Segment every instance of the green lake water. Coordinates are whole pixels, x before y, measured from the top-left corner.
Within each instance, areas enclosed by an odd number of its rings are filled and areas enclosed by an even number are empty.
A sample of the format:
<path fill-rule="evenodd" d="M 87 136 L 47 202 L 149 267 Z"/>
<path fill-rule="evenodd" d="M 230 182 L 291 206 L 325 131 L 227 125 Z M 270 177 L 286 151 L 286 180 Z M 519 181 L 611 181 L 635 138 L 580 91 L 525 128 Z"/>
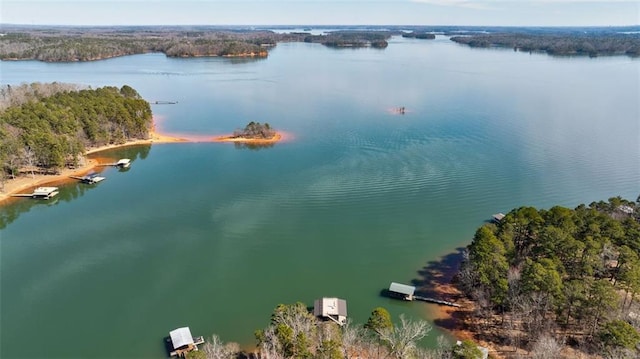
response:
<path fill-rule="evenodd" d="M 423 280 L 420 269 L 468 244 L 476 228 L 493 214 L 524 205 L 545 208 L 558 204 L 570 207 L 619 195 L 634 200 L 640 193 L 640 60 L 626 57 L 562 58 L 503 50 L 470 49 L 440 37 L 433 41 L 393 38 L 387 49 L 333 50 L 318 44 L 280 43 L 265 60 L 234 60 L 213 58 L 173 59 L 155 53 L 86 63 L 0 62 L 2 84 L 57 81 L 86 84 L 94 87 L 131 85 L 148 101 L 178 101 L 177 105 L 151 105 L 162 131 L 200 138 L 231 132 L 251 121 L 265 122 L 292 135 L 290 140 L 257 150 L 219 143 L 160 144 L 111 150 L 109 156 L 133 159 L 130 170 L 105 169 L 107 180 L 95 186 L 74 184 L 62 187 L 60 197 L 51 201 L 22 200 L 0 209 L 0 358 L 161 358 L 166 356 L 162 341 L 171 329 L 188 325 L 196 336 L 216 334 L 249 348 L 254 344 L 253 331 L 267 326 L 272 309 L 279 303 L 311 302 L 324 295 L 347 299 L 350 318 L 363 323 L 375 306 L 386 306 L 396 318 L 400 313 L 429 320 L 429 304 L 393 301 L 379 295 L 393 281 L 405 283 Z M 404 105 L 405 115 L 394 114 L 392 109 Z M 432 343 L 439 330 L 434 330 L 425 344 Z"/>

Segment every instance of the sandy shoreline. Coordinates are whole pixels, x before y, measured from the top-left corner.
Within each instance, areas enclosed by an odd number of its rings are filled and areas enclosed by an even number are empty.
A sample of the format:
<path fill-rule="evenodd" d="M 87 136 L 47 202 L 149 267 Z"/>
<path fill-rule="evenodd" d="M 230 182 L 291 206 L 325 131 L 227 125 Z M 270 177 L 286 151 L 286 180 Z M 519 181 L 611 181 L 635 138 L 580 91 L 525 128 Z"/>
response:
<path fill-rule="evenodd" d="M 70 176 L 83 176 L 92 171 L 99 171 L 99 165 L 107 163 L 113 162 L 113 158 L 85 158 L 78 168 L 72 169 L 65 168 L 55 175 L 47 175 L 37 174 L 32 177 L 30 174 L 24 174 L 14 179 L 7 179 L 0 193 L 0 205 L 5 205 L 16 199 L 10 195 L 21 193 L 30 193 L 33 188 L 46 185 L 53 186 L 78 181 L 70 178 Z M 122 144 L 102 146 L 88 149 L 84 155 L 94 154 L 111 149 L 129 146 L 150 144 L 157 143 L 170 143 L 189 142 L 188 140 L 156 132 L 154 127 L 149 133 L 149 138 L 130 141 Z"/>
<path fill-rule="evenodd" d="M 428 307 L 429 314 L 433 319 L 435 325 L 451 334 L 457 340 L 464 340 L 469 339 L 481 346 L 488 348 L 491 357 L 499 359 L 504 358 L 503 353 L 498 352 L 493 344 L 480 339 L 470 328 L 474 317 L 475 305 L 473 301 L 468 298 L 457 288 L 454 278 L 458 271 L 459 265 L 462 259 L 458 253 L 445 260 L 444 266 L 439 268 L 435 267 L 425 268 L 428 279 L 422 283 L 421 290 L 425 291 L 431 295 L 439 299 L 459 304 L 459 308 L 440 305 L 433 305 Z"/>
<path fill-rule="evenodd" d="M 240 137 L 234 137 L 231 135 L 224 136 L 220 136 L 213 138 L 213 142 L 232 142 L 239 143 L 258 144 L 256 145 L 263 144 L 271 144 L 276 143 L 280 141 L 284 138 L 283 133 L 277 131 L 272 138 L 266 139 L 260 139 Z"/>
<path fill-rule="evenodd" d="M 34 188 L 47 185 L 52 186 L 56 186 L 77 181 L 69 176 L 83 176 L 90 172 L 94 171 L 98 172 L 105 167 L 99 166 L 104 164 L 113 162 L 118 159 L 97 157 L 87 158 L 86 156 L 108 150 L 122 147 L 138 145 L 148 145 L 156 143 L 175 143 L 198 142 L 229 142 L 255 144 L 258 145 L 265 144 L 274 144 L 290 136 L 281 132 L 276 132 L 275 136 L 269 139 L 254 139 L 238 137 L 224 136 L 211 137 L 198 136 L 198 138 L 189 138 L 189 136 L 171 135 L 158 132 L 154 124 L 150 131 L 148 139 L 140 139 L 131 141 L 121 144 L 113 144 L 87 149 L 83 163 L 78 167 L 74 169 L 65 168 L 55 175 L 47 175 L 37 174 L 33 176 L 29 174 L 24 174 L 14 179 L 7 179 L 0 191 L 0 205 L 5 205 L 18 198 L 12 196 L 13 194 L 24 193 L 30 193 Z"/>

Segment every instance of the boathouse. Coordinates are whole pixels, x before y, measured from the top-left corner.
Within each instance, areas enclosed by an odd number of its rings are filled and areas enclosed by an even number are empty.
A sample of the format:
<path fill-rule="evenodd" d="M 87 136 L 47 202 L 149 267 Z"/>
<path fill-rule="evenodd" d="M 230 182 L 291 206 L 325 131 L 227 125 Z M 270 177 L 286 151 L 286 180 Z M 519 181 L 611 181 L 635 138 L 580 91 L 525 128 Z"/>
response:
<path fill-rule="evenodd" d="M 324 319 L 328 319 L 333 321 L 340 325 L 346 324 L 347 314 L 347 307 L 346 300 L 337 298 L 323 298 L 314 301 L 314 316 L 320 317 Z"/>
<path fill-rule="evenodd" d="M 43 199 L 49 199 L 55 196 L 59 193 L 58 191 L 58 187 L 37 187 L 33 192 L 31 196 L 34 198 Z"/>
<path fill-rule="evenodd" d="M 189 327 L 182 327 L 169 332 L 171 344 L 173 351 L 170 352 L 170 356 L 185 357 L 188 352 L 193 351 L 197 351 L 198 349 L 197 344 L 204 344 L 204 339 L 202 336 L 194 338 L 191 333 Z"/>
<path fill-rule="evenodd" d="M 492 218 L 494 222 L 499 223 L 505 216 L 506 215 L 502 213 L 492 214 Z"/>
<path fill-rule="evenodd" d="M 121 168 L 128 168 L 130 165 L 132 160 L 124 158 L 126 159 L 121 159 L 116 162 L 115 166 Z"/>
<path fill-rule="evenodd" d="M 400 299 L 405 300 L 411 301 L 414 299 L 414 295 L 416 287 L 398 283 L 392 282 L 389 288 L 389 296 Z"/>
<path fill-rule="evenodd" d="M 88 184 L 94 184 L 102 181 L 107 178 L 101 176 L 100 177 L 98 173 L 91 173 L 81 178 L 81 182 Z"/>

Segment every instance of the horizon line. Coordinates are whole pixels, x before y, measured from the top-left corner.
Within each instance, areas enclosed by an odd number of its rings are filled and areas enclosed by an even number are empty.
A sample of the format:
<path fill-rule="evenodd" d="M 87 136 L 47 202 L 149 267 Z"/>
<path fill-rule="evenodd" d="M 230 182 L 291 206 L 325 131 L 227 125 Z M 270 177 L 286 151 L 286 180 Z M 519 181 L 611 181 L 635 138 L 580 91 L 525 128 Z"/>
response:
<path fill-rule="evenodd" d="M 33 26 L 68 27 L 184 27 L 193 26 L 226 27 L 315 27 L 319 28 L 334 27 L 452 27 L 483 28 L 491 27 L 494 28 L 617 28 L 640 27 L 640 24 L 616 25 L 460 25 L 452 24 L 446 25 L 442 24 L 438 25 L 410 24 L 194 24 L 116 24 L 112 25 L 80 24 L 37 24 L 15 23 L 0 23 L 0 26 Z"/>

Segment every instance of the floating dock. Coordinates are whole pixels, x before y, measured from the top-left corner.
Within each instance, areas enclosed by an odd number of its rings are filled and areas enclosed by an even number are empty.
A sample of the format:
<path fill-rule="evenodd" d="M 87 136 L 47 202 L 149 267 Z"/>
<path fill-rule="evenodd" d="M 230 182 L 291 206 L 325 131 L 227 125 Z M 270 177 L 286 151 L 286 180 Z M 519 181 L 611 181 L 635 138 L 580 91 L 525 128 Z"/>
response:
<path fill-rule="evenodd" d="M 27 197 L 37 199 L 43 199 L 47 200 L 59 194 L 58 187 L 38 187 L 30 194 L 12 194 L 11 197 Z"/>
<path fill-rule="evenodd" d="M 442 300 L 440 300 L 433 298 L 414 295 L 414 300 L 416 300 L 428 302 L 446 306 L 457 307 L 457 308 L 461 307 L 460 305 L 455 303 Z"/>
<path fill-rule="evenodd" d="M 204 343 L 204 336 L 192 337 L 189 327 L 182 327 L 169 332 L 170 336 L 166 338 L 169 350 L 170 350 L 169 355 L 172 357 L 176 356 L 179 357 L 186 357 L 187 353 L 194 351 L 199 351 L 197 346 Z"/>
<path fill-rule="evenodd" d="M 392 282 L 389 287 L 387 294 L 390 297 L 407 301 L 411 301 L 415 300 L 433 303 L 441 305 L 449 306 L 454 307 L 461 307 L 460 305 L 455 303 L 437 299 L 429 297 L 420 296 L 415 294 L 416 287 L 408 285 Z"/>
<path fill-rule="evenodd" d="M 76 179 L 86 184 L 95 184 L 102 181 L 106 179 L 106 177 L 99 176 L 99 174 L 95 173 L 93 173 L 82 177 L 76 176 L 70 176 L 70 178 Z"/>
<path fill-rule="evenodd" d="M 176 104 L 179 102 L 177 101 L 156 101 L 152 103 L 156 104 Z"/>
<path fill-rule="evenodd" d="M 97 166 L 112 166 L 122 168 L 129 168 L 131 164 L 131 160 L 126 158 L 122 159 L 121 159 L 116 162 L 112 163 L 100 164 Z"/>
<path fill-rule="evenodd" d="M 499 223 L 505 216 L 506 215 L 502 213 L 492 214 L 492 220 L 497 223 Z"/>

